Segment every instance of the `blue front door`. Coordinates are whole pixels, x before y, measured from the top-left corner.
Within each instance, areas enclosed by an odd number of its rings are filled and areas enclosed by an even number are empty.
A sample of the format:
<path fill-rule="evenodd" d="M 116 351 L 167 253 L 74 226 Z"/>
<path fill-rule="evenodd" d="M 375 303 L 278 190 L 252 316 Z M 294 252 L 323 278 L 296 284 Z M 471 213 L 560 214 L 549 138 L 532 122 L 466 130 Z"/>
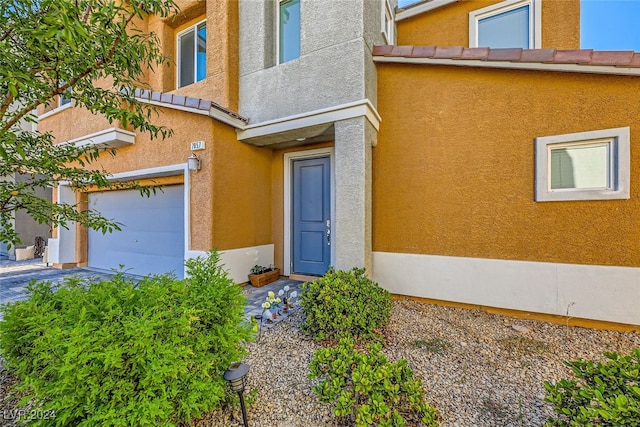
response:
<path fill-rule="evenodd" d="M 330 173 L 330 157 L 322 157 L 309 159 L 293 161 L 292 228 L 293 265 L 292 273 L 315 275 L 323 275 L 329 267 L 330 263 L 331 244 Z"/>

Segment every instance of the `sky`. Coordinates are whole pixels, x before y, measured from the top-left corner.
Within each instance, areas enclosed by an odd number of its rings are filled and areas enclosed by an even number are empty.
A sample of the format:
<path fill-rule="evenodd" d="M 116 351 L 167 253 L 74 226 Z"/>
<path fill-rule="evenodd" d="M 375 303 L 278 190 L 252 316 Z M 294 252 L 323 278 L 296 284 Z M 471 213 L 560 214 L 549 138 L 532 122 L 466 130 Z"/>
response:
<path fill-rule="evenodd" d="M 631 50 L 640 51 L 640 0 L 581 0 L 581 48 L 588 48 L 602 50 Z M 414 3 L 420 0 L 399 0 L 399 8 Z M 555 2 L 564 0 L 551 0 Z"/>
<path fill-rule="evenodd" d="M 640 0 L 581 0 L 581 48 L 589 48 L 601 50 L 631 50 L 640 51 Z"/>

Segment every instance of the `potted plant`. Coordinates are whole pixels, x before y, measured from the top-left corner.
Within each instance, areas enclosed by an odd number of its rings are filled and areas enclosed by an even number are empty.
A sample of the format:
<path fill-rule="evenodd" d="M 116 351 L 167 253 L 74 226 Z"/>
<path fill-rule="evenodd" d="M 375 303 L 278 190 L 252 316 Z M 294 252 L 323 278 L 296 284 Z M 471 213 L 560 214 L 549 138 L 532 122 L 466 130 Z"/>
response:
<path fill-rule="evenodd" d="M 256 287 L 260 287 L 268 284 L 278 279 L 280 274 L 280 269 L 273 266 L 266 267 L 257 265 L 255 265 L 251 270 L 248 276 L 252 286 Z"/>

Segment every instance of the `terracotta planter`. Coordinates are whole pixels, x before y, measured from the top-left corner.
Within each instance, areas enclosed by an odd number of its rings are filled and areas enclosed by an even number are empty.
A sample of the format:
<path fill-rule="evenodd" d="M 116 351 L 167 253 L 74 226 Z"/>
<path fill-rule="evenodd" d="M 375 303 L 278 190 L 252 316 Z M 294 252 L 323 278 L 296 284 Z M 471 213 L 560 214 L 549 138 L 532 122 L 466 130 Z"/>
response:
<path fill-rule="evenodd" d="M 274 270 L 260 274 L 249 274 L 248 276 L 252 286 L 257 287 L 261 287 L 275 281 L 279 278 L 280 273 L 280 269 L 276 268 Z"/>

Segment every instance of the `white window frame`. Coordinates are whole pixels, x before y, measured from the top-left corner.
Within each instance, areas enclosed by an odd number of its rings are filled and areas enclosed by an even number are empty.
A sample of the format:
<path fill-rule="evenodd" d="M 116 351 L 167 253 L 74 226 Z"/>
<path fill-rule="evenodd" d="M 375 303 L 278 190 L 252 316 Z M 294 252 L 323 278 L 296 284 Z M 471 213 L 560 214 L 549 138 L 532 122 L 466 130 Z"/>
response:
<path fill-rule="evenodd" d="M 56 98 L 57 106 L 53 109 L 42 114 L 37 117 L 40 119 L 44 119 L 48 117 L 58 113 L 72 107 L 73 103 L 73 99 L 69 98 L 64 98 L 69 100 L 70 101 L 62 105 L 62 100 L 63 96 L 61 95 L 57 95 Z"/>
<path fill-rule="evenodd" d="M 282 4 L 292 0 L 278 0 L 276 3 L 276 37 L 275 41 L 276 61 L 276 65 L 280 65 L 294 60 L 300 58 L 302 55 L 302 40 L 300 40 L 300 52 L 298 57 L 291 60 L 285 62 L 281 62 L 280 59 L 281 54 L 280 49 L 280 22 L 281 8 Z M 300 34 L 302 38 L 302 2 L 300 2 Z"/>
<path fill-rule="evenodd" d="M 190 31 L 194 31 L 194 59 L 193 57 L 194 65 L 194 80 L 193 84 L 203 80 L 197 80 L 197 56 L 198 26 L 204 22 L 206 26 L 206 18 L 196 23 L 187 27 L 181 31 L 176 35 L 176 52 L 177 56 L 176 61 L 176 88 L 180 88 L 185 87 L 190 85 L 180 86 L 181 69 L 180 62 L 182 58 L 180 38 L 182 35 Z"/>
<path fill-rule="evenodd" d="M 542 47 L 541 3 L 541 0 L 507 0 L 502 2 L 473 11 L 469 13 L 469 47 L 478 47 L 479 34 L 478 33 L 479 26 L 478 24 L 480 20 L 501 14 L 525 6 L 529 6 L 529 26 L 530 30 L 529 39 L 529 49 L 538 49 Z"/>
<path fill-rule="evenodd" d="M 535 138 L 536 161 L 535 170 L 536 175 L 535 184 L 535 200 L 539 202 L 554 201 L 597 200 L 629 199 L 630 195 L 630 127 L 624 127 Z M 551 149 L 558 148 L 595 145 L 601 145 L 606 142 L 610 144 L 608 188 L 573 188 L 551 189 Z"/>
<path fill-rule="evenodd" d="M 395 19 L 394 12 L 392 8 L 389 0 L 381 0 L 382 5 L 381 10 L 381 31 L 384 41 L 389 45 L 394 45 L 396 41 Z"/>

